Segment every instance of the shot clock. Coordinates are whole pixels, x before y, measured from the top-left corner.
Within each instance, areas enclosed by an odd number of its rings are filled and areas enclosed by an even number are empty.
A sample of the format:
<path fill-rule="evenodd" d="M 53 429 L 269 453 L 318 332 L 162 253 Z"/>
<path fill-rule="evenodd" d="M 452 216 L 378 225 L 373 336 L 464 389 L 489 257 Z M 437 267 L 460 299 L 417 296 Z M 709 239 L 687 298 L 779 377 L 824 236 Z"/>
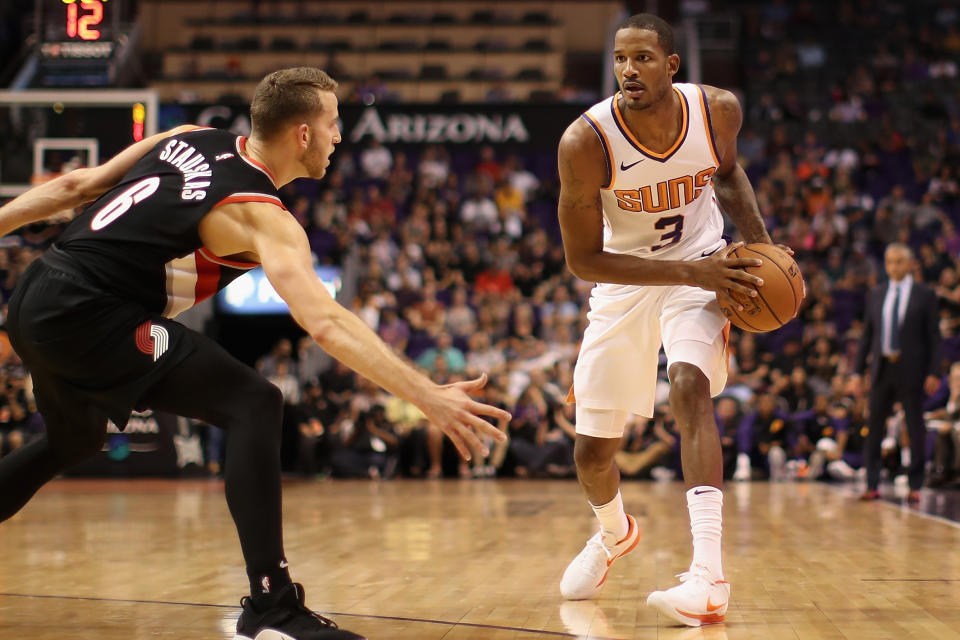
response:
<path fill-rule="evenodd" d="M 123 0 L 37 0 L 37 18 L 40 23 L 39 28 L 42 43 L 77 43 L 84 42 L 93 43 L 114 42 L 119 34 L 119 24 L 124 17 L 127 2 Z"/>
<path fill-rule="evenodd" d="M 65 29 L 68 38 L 79 38 L 85 41 L 95 41 L 100 40 L 102 33 L 97 27 L 103 22 L 105 1 L 101 0 L 92 0 L 80 1 L 74 0 L 66 3 L 66 18 Z M 80 9 L 89 13 L 81 13 Z"/>
<path fill-rule="evenodd" d="M 127 16 L 128 0 L 36 0 L 36 31 L 39 37 L 41 67 L 39 71 L 40 84 L 44 86 L 109 86 L 112 82 L 112 62 L 125 42 L 131 16 Z"/>

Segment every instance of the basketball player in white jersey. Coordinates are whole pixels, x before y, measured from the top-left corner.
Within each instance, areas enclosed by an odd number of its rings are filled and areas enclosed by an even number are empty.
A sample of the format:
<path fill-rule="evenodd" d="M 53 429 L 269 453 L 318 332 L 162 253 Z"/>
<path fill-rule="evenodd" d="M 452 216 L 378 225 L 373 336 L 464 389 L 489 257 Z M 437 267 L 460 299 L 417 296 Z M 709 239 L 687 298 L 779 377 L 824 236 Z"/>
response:
<path fill-rule="evenodd" d="M 574 275 L 597 284 L 591 294 L 589 319 L 575 371 L 572 393 L 577 404 L 575 457 L 580 483 L 602 526 L 568 567 L 561 581 L 561 593 L 568 599 L 586 599 L 600 591 L 612 562 L 635 548 L 640 535 L 636 521 L 624 511 L 614 459 L 629 414 L 653 417 L 659 348 L 663 346 L 667 356 L 671 406 L 681 432 L 681 453 L 694 544 L 693 561 L 678 586 L 650 594 L 647 602 L 672 619 L 691 626 L 724 621 L 730 590 L 721 566 L 722 454 L 711 398 L 722 391 L 727 378 L 727 322 L 718 305 L 718 298 L 735 305 L 729 293 L 756 294 L 748 285 L 763 283 L 738 267 L 759 265 L 759 260 L 730 258 L 733 248 L 722 237 L 722 208 L 733 220 L 746 242 L 770 242 L 750 183 L 736 161 L 736 139 L 742 120 L 740 105 L 731 93 L 713 87 L 671 83 L 679 65 L 670 26 L 656 15 L 642 14 L 627 18 L 616 30 L 613 55 L 620 92 L 591 108 L 565 131 L 559 146 L 560 199 L 559 214 L 567 263 Z"/>

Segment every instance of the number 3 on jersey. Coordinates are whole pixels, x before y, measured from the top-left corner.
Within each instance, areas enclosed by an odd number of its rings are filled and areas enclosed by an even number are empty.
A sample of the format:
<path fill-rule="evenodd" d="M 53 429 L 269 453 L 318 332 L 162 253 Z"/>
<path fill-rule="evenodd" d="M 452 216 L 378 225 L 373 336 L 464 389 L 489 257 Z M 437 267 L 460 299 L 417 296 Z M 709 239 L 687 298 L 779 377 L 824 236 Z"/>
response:
<path fill-rule="evenodd" d="M 660 236 L 660 240 L 670 240 L 668 241 L 651 247 L 650 251 L 656 251 L 665 247 L 680 242 L 682 235 L 684 219 L 682 215 L 676 215 L 659 218 L 653 226 L 657 229 L 665 229 L 672 226 L 672 230 Z"/>
<path fill-rule="evenodd" d="M 90 226 L 93 231 L 101 230 L 123 215 L 134 205 L 144 200 L 153 194 L 159 188 L 160 178 L 155 176 L 144 179 L 134 184 L 119 194 L 104 206 L 91 220 Z"/>

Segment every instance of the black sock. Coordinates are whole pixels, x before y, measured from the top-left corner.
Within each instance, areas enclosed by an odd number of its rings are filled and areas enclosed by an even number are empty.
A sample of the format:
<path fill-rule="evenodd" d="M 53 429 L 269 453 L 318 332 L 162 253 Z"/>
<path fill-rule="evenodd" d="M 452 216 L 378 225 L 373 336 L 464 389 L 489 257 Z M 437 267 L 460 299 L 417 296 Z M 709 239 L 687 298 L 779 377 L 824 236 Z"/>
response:
<path fill-rule="evenodd" d="M 287 566 L 286 559 L 280 561 L 275 569 L 271 569 L 264 572 L 257 572 L 248 574 L 251 591 L 251 596 L 256 606 L 261 609 L 264 605 L 271 606 L 276 600 L 277 594 L 285 587 L 292 583 Z"/>

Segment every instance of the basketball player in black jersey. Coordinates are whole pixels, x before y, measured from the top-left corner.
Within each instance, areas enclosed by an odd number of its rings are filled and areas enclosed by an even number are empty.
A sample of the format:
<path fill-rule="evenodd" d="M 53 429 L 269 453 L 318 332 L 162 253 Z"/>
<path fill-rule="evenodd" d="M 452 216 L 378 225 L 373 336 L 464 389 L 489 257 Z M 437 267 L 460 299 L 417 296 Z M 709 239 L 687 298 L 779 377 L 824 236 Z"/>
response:
<path fill-rule="evenodd" d="M 238 622 L 236 640 L 347 640 L 361 638 L 305 608 L 303 589 L 290 580 L 282 542 L 280 462 L 281 395 L 278 389 L 209 339 L 172 320 L 173 316 L 217 291 L 238 275 L 259 264 L 300 325 L 331 355 L 396 395 L 412 401 L 447 434 L 465 457 L 483 449 L 477 433 L 503 440 L 503 434 L 479 416 L 509 419 L 507 412 L 473 401 L 468 394 L 484 387 L 485 378 L 438 387 L 394 355 L 359 318 L 335 302 L 314 273 L 306 234 L 278 197 L 277 188 L 299 177 L 322 178 L 339 137 L 336 84 L 326 73 L 309 67 L 272 72 L 257 87 L 251 106 L 252 133 L 249 140 L 221 130 L 181 127 L 135 144 L 101 167 L 78 170 L 31 190 L 0 209 L 0 234 L 95 199 L 67 228 L 53 246 L 24 273 L 8 306 L 8 329 L 12 344 L 33 376 L 36 400 L 47 427 L 47 435 L 0 460 L 0 522 L 13 516 L 43 484 L 68 467 L 101 450 L 108 418 L 122 429 L 132 409 L 149 408 L 195 418 L 225 428 L 228 435 L 225 471 L 226 498 L 238 531 L 251 589 Z"/>

